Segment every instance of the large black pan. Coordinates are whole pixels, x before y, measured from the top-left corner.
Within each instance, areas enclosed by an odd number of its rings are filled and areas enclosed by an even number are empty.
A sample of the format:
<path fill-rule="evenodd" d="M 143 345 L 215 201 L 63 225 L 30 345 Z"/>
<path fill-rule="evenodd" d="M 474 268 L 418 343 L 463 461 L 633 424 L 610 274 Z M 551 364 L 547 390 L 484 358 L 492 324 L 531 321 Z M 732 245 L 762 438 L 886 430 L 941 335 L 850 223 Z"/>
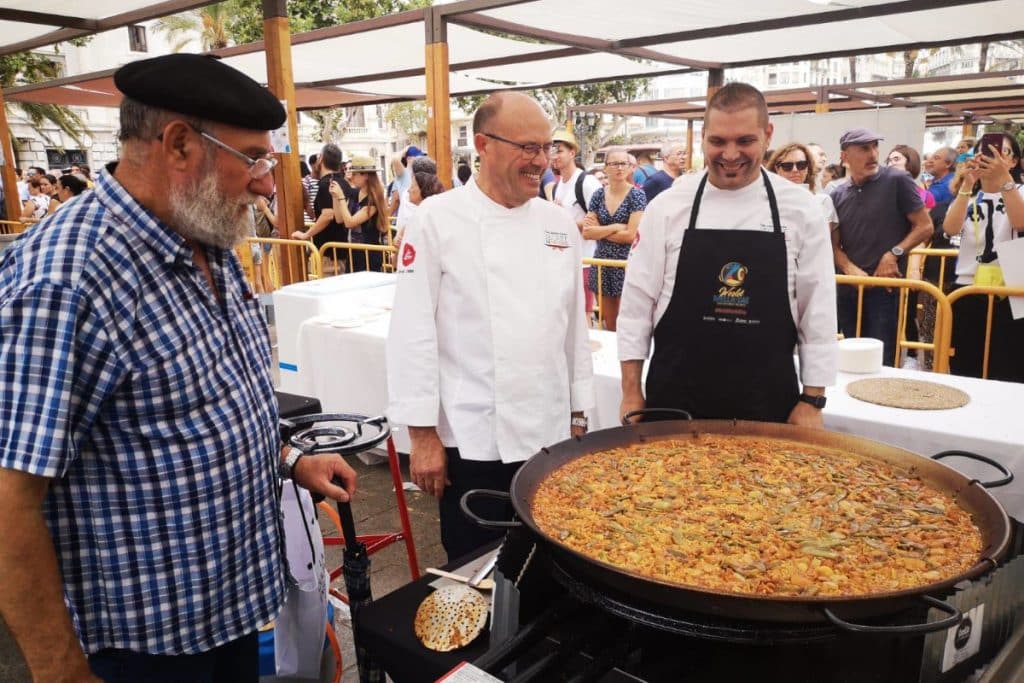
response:
<path fill-rule="evenodd" d="M 853 436 L 783 424 L 736 421 L 673 421 L 643 423 L 599 431 L 545 448 L 522 467 L 512 481 L 510 492 L 472 491 L 463 497 L 463 511 L 484 526 L 513 526 L 519 523 L 482 520 L 470 511 L 468 503 L 474 497 L 508 495 L 520 520 L 547 544 L 554 561 L 573 576 L 583 580 L 596 589 L 657 606 L 730 618 L 792 623 L 831 622 L 848 630 L 890 632 L 915 632 L 938 630 L 960 622 L 960 615 L 953 607 L 928 596 L 945 592 L 961 580 L 975 578 L 995 568 L 1009 546 L 1010 522 L 1001 505 L 985 490 L 984 485 L 939 462 L 899 448 Z M 655 580 L 585 556 L 540 530 L 532 514 L 532 500 L 541 482 L 562 465 L 590 453 L 669 438 L 678 439 L 700 434 L 773 437 L 845 450 L 853 456 L 885 461 L 912 473 L 936 490 L 950 494 L 972 517 L 982 533 L 983 548 L 975 565 L 961 574 L 946 580 L 902 591 L 856 597 L 821 597 L 755 596 L 716 591 Z M 873 627 L 847 623 L 847 619 L 862 619 L 893 614 L 923 601 L 954 616 L 943 621 L 911 626 Z M 980 458 L 1001 469 L 1008 478 L 986 485 L 1001 485 L 1013 478 L 1011 474 L 992 460 Z"/>

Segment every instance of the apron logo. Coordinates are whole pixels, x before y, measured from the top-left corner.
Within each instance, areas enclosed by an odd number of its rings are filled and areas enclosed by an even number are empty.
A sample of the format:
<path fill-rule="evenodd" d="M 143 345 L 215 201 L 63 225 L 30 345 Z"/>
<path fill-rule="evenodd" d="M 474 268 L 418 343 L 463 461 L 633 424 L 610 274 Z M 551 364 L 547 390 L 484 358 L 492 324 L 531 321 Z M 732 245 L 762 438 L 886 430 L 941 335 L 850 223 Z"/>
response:
<path fill-rule="evenodd" d="M 402 251 L 401 260 L 403 267 L 409 267 L 414 262 L 416 255 L 416 251 L 412 244 L 407 242 L 404 246 Z"/>
<path fill-rule="evenodd" d="M 719 316 L 725 316 L 729 318 L 746 318 L 747 310 L 750 299 L 745 290 L 742 286 L 748 274 L 748 268 L 743 264 L 736 262 L 729 262 L 722 267 L 718 276 L 718 280 L 722 285 L 712 299 L 715 313 Z"/>
<path fill-rule="evenodd" d="M 728 287 L 732 288 L 736 288 L 741 286 L 747 275 L 748 270 L 746 266 L 736 262 L 730 262 L 723 266 L 719 275 L 719 281 Z"/>
<path fill-rule="evenodd" d="M 568 233 L 563 232 L 544 231 L 544 244 L 549 247 L 558 250 L 562 250 L 567 249 L 569 245 L 568 240 Z"/>

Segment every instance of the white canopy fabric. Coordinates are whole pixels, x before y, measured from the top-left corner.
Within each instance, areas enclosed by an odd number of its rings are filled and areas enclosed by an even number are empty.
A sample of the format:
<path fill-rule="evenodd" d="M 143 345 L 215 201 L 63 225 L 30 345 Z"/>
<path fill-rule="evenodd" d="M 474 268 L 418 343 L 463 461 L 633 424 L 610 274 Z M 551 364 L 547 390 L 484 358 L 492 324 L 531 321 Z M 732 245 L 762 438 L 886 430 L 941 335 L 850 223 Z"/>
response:
<path fill-rule="evenodd" d="M 1021 0 L 840 0 L 686 0 L 648 0 L 634 7 L 619 0 L 593 0 L 572 4 L 561 0 L 464 0 L 427 9 L 293 36 L 292 61 L 299 108 L 422 98 L 426 91 L 424 72 L 426 26 L 440 17 L 446 21 L 452 94 L 674 73 L 682 71 L 906 49 L 958 42 L 1024 38 L 1024 12 L 1019 11 Z M 84 32 L 91 21 L 102 29 L 208 3 L 197 0 L 88 0 L 7 0 L 0 9 L 0 54 L 46 29 Z M 88 105 L 100 99 L 110 74 L 101 72 L 41 86 L 16 87 L 4 93 L 8 99 Z M 265 54 L 260 43 L 223 50 L 225 60 L 263 83 L 267 82 Z M 38 14 L 72 12 L 65 23 L 44 27 Z"/>

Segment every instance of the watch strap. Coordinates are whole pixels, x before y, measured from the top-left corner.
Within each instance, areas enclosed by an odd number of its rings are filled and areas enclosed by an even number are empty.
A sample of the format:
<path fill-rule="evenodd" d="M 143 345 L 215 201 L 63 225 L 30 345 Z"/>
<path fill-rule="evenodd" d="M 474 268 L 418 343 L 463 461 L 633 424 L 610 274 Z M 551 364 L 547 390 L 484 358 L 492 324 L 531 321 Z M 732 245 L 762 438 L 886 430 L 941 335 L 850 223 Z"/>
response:
<path fill-rule="evenodd" d="M 825 407 L 827 400 L 824 395 L 818 396 L 814 396 L 803 393 L 799 395 L 798 400 L 809 404 L 819 409 L 823 409 Z"/>
<path fill-rule="evenodd" d="M 288 452 L 279 466 L 279 474 L 282 479 L 292 479 L 295 466 L 300 458 L 306 454 L 296 448 L 292 447 Z"/>

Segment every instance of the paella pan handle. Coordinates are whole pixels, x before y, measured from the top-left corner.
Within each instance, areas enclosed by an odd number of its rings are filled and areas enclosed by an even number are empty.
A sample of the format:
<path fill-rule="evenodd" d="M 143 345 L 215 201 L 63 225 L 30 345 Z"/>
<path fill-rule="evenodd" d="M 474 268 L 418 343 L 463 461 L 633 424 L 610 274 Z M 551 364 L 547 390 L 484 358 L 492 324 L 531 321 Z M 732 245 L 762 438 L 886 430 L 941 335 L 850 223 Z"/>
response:
<path fill-rule="evenodd" d="M 979 461 L 988 464 L 1001 472 L 1005 478 L 987 482 L 983 482 L 977 481 L 979 485 L 985 488 L 993 488 L 1003 486 L 1011 483 L 1014 479 L 1014 474 L 1003 465 L 997 461 L 988 457 L 968 451 L 958 450 L 947 450 L 931 456 L 933 460 L 940 460 L 947 457 L 962 457 Z"/>
<path fill-rule="evenodd" d="M 823 609 L 824 615 L 835 626 L 843 630 L 854 633 L 875 634 L 918 634 L 935 632 L 945 630 L 959 625 L 963 618 L 962 612 L 955 607 L 941 600 L 926 595 L 919 598 L 929 606 L 936 608 L 950 615 L 950 616 L 937 621 L 918 624 L 883 626 L 876 626 L 851 623 L 840 618 L 827 608 Z"/>
<path fill-rule="evenodd" d="M 630 418 L 638 416 L 646 416 L 650 414 L 669 414 L 682 419 L 689 420 L 693 419 L 692 415 L 687 411 L 681 409 L 667 408 L 643 408 L 628 412 L 621 417 L 622 425 L 626 426 L 631 425 Z"/>
<path fill-rule="evenodd" d="M 481 517 L 471 510 L 468 502 L 474 498 L 489 498 L 510 501 L 511 497 L 510 493 L 504 491 L 481 489 L 473 489 L 464 493 L 459 502 L 462 513 L 479 527 L 487 529 L 499 529 L 521 527 L 522 523 L 518 521 L 488 520 Z"/>

